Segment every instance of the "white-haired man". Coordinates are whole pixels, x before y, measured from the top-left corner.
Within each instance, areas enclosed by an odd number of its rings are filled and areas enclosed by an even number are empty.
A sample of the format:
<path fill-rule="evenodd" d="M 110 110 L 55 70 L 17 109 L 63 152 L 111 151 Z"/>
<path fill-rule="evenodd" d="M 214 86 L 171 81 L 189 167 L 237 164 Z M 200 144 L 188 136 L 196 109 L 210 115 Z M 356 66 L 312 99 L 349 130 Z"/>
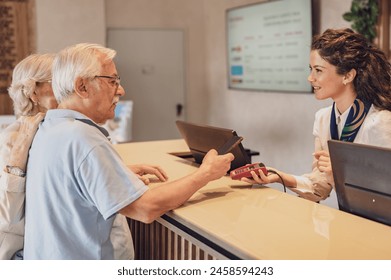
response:
<path fill-rule="evenodd" d="M 218 155 L 214 149 L 206 155 L 203 163 L 197 171 L 176 181 L 166 182 L 150 190 L 139 177 L 124 164 L 106 137 L 106 132 L 98 125 L 113 117 L 116 104 L 124 92 L 113 59 L 116 51 L 94 44 L 78 44 L 60 51 L 54 60 L 52 84 L 54 93 L 59 104 L 58 110 L 49 110 L 34 139 L 30 152 L 28 167 L 26 203 L 25 259 L 113 259 L 117 257 L 110 234 L 114 218 L 120 213 L 133 219 L 149 223 L 166 212 L 181 205 L 195 192 L 212 180 L 218 179 L 226 173 L 233 158 L 232 154 Z M 166 177 L 163 170 L 156 168 L 141 167 L 142 171 L 154 174 L 164 181 Z M 119 238 L 131 238 L 130 233 L 124 230 L 123 235 L 118 234 Z M 134 249 L 130 245 L 128 250 Z"/>

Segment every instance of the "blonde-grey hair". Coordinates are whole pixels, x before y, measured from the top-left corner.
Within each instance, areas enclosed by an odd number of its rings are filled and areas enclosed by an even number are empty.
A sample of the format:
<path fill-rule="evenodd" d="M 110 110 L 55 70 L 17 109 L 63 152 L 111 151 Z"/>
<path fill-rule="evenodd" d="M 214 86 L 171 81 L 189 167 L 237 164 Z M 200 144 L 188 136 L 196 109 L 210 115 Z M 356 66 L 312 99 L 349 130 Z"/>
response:
<path fill-rule="evenodd" d="M 12 82 L 8 90 L 9 95 L 13 101 L 14 112 L 16 116 L 29 115 L 33 112 L 34 105 L 31 97 L 36 88 L 36 83 L 51 80 L 52 74 L 52 65 L 54 57 L 54 54 L 31 54 L 18 63 L 13 70 Z"/>
<path fill-rule="evenodd" d="M 55 57 L 53 65 L 53 73 L 52 86 L 55 97 L 58 103 L 65 99 L 75 92 L 74 85 L 77 78 L 82 78 L 93 79 L 95 76 L 100 75 L 102 68 L 102 54 L 103 56 L 103 62 L 109 62 L 115 57 L 116 51 L 102 46 L 98 44 L 85 43 L 81 43 L 66 48 L 60 51 Z"/>

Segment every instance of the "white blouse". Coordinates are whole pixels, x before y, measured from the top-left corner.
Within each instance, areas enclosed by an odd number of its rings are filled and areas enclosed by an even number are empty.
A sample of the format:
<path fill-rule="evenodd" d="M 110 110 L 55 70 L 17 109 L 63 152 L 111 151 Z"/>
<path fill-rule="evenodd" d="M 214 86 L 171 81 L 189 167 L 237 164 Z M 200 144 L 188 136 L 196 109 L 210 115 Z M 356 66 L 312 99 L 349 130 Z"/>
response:
<path fill-rule="evenodd" d="M 391 111 L 385 110 L 379 110 L 372 105 L 362 125 L 355 138 L 354 143 L 358 143 L 389 148 L 391 148 Z M 334 186 L 333 178 L 329 178 L 324 172 L 319 171 L 316 164 L 316 160 L 314 157 L 312 167 L 312 172 L 301 176 L 294 176 L 297 182 L 297 188 L 290 188 L 290 190 L 309 200 L 318 201 L 326 199 Z M 328 152 L 328 146 L 327 141 L 331 139 L 330 130 L 330 118 L 332 109 L 332 105 L 328 107 L 320 109 L 316 114 L 313 130 L 313 134 L 315 138 L 315 151 L 319 151 L 324 150 Z M 338 130 L 342 129 L 346 121 L 347 115 L 342 114 L 338 126 Z"/>

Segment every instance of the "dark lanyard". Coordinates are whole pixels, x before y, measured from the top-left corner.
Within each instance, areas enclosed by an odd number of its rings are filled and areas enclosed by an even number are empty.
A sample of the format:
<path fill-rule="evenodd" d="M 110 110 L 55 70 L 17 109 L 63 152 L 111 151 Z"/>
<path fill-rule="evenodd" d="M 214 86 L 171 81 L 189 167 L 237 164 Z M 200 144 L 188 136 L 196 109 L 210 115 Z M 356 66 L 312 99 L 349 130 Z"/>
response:
<path fill-rule="evenodd" d="M 76 120 L 80 121 L 87 124 L 95 127 L 101 131 L 105 136 L 107 138 L 110 140 L 110 137 L 108 131 L 104 128 L 100 126 L 99 126 L 92 121 L 93 120 L 85 119 L 80 119 L 76 118 Z"/>

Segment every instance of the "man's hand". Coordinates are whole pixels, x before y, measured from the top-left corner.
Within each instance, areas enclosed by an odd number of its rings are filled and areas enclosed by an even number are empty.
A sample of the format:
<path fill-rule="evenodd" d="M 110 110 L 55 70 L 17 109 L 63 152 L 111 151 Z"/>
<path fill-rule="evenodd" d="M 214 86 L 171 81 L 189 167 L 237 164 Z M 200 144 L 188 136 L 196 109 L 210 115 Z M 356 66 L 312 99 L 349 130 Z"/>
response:
<path fill-rule="evenodd" d="M 142 176 L 149 174 L 154 175 L 160 180 L 158 181 L 164 182 L 168 180 L 168 177 L 165 171 L 159 166 L 155 166 L 143 164 L 137 164 L 135 165 L 129 165 L 128 168 L 132 171 L 147 185 L 150 183 L 150 179 Z"/>
<path fill-rule="evenodd" d="M 217 150 L 213 149 L 206 154 L 200 167 L 199 170 L 203 175 L 205 179 L 205 180 L 210 181 L 218 179 L 223 176 L 226 175 L 227 172 L 230 168 L 231 163 L 234 158 L 233 154 L 232 153 L 228 153 L 224 155 L 218 155 Z"/>

